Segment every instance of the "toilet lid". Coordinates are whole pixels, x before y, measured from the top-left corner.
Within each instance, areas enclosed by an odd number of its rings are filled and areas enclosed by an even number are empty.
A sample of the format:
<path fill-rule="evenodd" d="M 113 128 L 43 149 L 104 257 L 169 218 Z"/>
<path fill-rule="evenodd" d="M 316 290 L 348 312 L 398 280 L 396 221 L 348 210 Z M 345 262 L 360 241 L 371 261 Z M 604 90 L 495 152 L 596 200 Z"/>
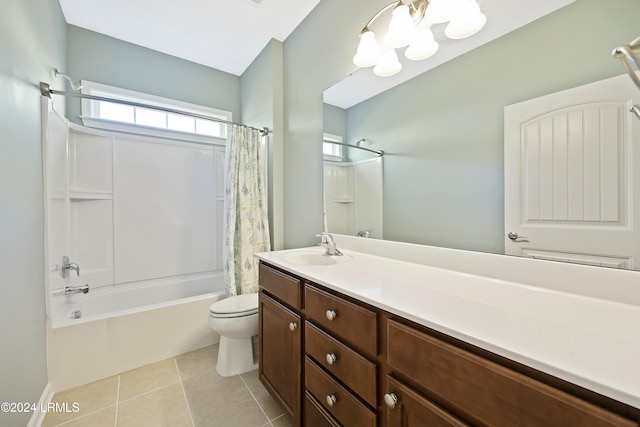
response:
<path fill-rule="evenodd" d="M 248 294 L 229 297 L 214 303 L 210 307 L 210 313 L 219 317 L 233 315 L 234 317 L 250 315 L 258 312 L 258 293 L 253 294 Z"/>

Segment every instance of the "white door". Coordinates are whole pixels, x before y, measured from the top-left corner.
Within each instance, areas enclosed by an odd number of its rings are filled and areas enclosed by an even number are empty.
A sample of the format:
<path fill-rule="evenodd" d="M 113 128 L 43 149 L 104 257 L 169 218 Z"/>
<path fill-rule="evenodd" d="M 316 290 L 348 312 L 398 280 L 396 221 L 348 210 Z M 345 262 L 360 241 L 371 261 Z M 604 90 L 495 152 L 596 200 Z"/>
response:
<path fill-rule="evenodd" d="M 515 255 L 545 259 L 631 269 L 640 269 L 640 234 L 634 226 L 640 224 L 640 145 L 639 120 L 627 111 L 633 104 L 640 102 L 640 93 L 627 75 L 612 78 L 505 107 L 505 253 Z"/>

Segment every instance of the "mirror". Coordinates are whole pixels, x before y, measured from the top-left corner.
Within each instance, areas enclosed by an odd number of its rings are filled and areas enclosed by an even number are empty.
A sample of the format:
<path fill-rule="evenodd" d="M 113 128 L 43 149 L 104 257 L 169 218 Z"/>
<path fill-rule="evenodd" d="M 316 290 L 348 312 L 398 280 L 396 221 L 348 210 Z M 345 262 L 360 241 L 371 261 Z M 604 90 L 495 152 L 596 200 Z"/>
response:
<path fill-rule="evenodd" d="M 359 141 L 353 145 L 345 144 L 340 136 L 325 133 L 323 144 L 324 163 L 323 168 L 324 202 L 324 231 L 342 234 L 373 238 L 383 238 L 383 152 L 374 153 L 365 148 L 360 149 L 360 144 L 366 141 Z"/>
<path fill-rule="evenodd" d="M 505 254 L 504 173 L 504 108 L 509 105 L 624 73 L 618 60 L 611 57 L 612 49 L 637 37 L 637 29 L 628 16 L 638 16 L 640 6 L 631 2 L 618 3 L 616 8 L 607 7 L 601 2 L 574 2 L 522 27 L 397 85 L 383 90 L 375 87 L 368 89 L 374 96 L 362 99 L 353 105 L 338 107 L 327 104 L 324 109 L 325 132 L 344 136 L 345 142 L 352 144 L 364 138 L 368 149 L 384 150 L 383 211 L 383 237 L 390 240 L 501 254 Z M 362 75 L 370 79 L 371 69 L 362 69 L 345 79 L 355 81 Z M 342 90 L 331 87 L 326 96 Z"/>

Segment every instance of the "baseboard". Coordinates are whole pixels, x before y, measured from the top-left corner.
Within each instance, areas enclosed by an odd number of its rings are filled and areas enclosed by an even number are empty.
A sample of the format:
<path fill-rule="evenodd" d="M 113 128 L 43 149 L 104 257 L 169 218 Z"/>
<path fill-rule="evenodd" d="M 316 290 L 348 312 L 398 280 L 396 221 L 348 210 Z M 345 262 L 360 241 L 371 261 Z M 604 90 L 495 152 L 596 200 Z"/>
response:
<path fill-rule="evenodd" d="M 39 400 L 37 408 L 33 413 L 26 427 L 40 427 L 42 424 L 46 415 L 46 410 L 44 413 L 40 408 L 47 408 L 53 397 L 54 393 L 53 387 L 48 382 Z"/>

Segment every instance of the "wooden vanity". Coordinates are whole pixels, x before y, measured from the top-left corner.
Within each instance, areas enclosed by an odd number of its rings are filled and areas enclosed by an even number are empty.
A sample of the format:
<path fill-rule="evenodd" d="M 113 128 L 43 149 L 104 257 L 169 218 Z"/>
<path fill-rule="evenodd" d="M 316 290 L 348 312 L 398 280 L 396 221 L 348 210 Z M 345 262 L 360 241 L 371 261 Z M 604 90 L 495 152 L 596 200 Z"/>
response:
<path fill-rule="evenodd" d="M 271 264 L 262 258 L 260 269 L 260 318 L 259 378 L 295 426 L 320 427 L 327 426 L 364 427 L 437 426 L 506 426 L 574 427 L 640 426 L 640 409 L 614 399 L 420 324 L 304 277 L 279 265 Z"/>

